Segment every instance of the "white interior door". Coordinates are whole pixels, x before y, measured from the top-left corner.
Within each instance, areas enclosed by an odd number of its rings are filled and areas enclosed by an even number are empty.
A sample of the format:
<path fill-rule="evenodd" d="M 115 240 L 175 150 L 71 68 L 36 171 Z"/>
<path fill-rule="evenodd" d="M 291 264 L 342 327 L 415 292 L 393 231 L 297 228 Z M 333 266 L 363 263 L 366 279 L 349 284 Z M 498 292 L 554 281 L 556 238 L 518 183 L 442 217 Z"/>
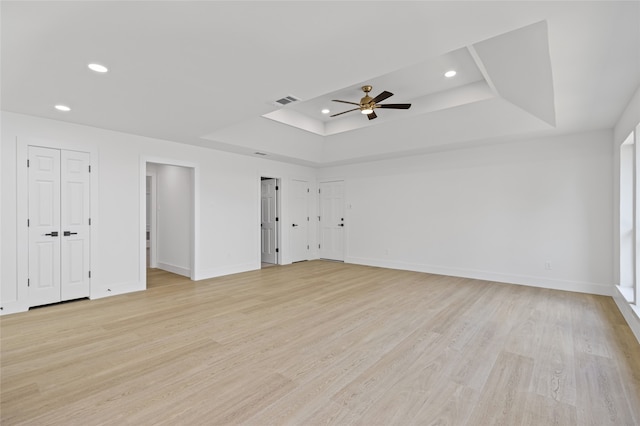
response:
<path fill-rule="evenodd" d="M 90 157 L 89 153 L 70 151 L 61 151 L 61 259 L 62 263 L 61 272 L 61 300 L 68 300 L 90 296 L 90 279 L 89 275 L 90 265 L 90 224 L 90 176 L 89 169 Z"/>
<path fill-rule="evenodd" d="M 261 181 L 261 261 L 265 263 L 277 264 L 277 254 L 276 250 L 277 246 L 277 180 L 272 178 L 270 179 L 265 179 Z"/>
<path fill-rule="evenodd" d="M 292 180 L 291 205 L 291 234 L 292 250 L 291 257 L 293 262 L 308 260 L 309 246 L 309 216 L 308 211 L 309 189 L 309 185 L 307 181 L 296 180 Z"/>
<path fill-rule="evenodd" d="M 344 229 L 345 225 L 344 208 L 344 182 L 342 181 L 320 183 L 319 191 L 320 201 L 320 258 L 327 259 L 344 261 Z"/>
<path fill-rule="evenodd" d="M 29 164 L 28 170 L 29 260 L 29 306 L 35 306 L 90 296 L 89 258 L 90 251 L 89 236 L 90 187 L 89 168 L 90 155 L 86 153 L 30 146 L 28 150 Z"/>
<path fill-rule="evenodd" d="M 29 257 L 28 261 L 29 281 L 29 305 L 34 306 L 61 301 L 60 284 L 61 280 L 60 269 L 61 265 L 60 206 L 60 150 L 37 147 L 28 147 L 28 154 L 28 215 Z"/>

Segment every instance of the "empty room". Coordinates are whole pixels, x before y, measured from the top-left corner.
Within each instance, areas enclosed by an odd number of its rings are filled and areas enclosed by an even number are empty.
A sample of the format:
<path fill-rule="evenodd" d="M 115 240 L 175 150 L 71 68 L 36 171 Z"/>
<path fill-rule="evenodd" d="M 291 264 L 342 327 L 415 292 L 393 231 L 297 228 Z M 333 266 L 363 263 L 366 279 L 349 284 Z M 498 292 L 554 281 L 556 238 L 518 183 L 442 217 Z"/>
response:
<path fill-rule="evenodd" d="M 0 2 L 0 424 L 5 425 L 602 425 L 640 425 L 640 81 L 640 1 L 4 1 Z"/>

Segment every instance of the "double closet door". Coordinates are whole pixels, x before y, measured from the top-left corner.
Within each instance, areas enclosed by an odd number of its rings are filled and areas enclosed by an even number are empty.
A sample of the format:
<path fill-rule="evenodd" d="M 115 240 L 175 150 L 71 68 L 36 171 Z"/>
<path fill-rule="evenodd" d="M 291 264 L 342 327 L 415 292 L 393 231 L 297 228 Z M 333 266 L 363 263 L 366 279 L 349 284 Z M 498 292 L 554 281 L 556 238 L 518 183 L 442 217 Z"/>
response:
<path fill-rule="evenodd" d="M 36 306 L 86 297 L 90 295 L 90 153 L 31 146 L 28 151 L 28 234 L 29 241 L 28 272 L 29 306 Z"/>

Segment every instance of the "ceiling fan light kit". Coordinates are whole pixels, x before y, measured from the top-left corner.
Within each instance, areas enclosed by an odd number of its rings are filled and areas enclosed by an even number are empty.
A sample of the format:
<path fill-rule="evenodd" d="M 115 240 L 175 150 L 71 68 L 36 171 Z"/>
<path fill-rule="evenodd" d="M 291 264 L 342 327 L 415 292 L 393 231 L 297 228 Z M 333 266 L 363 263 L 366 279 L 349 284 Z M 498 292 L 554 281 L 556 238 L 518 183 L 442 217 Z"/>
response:
<path fill-rule="evenodd" d="M 394 95 L 392 92 L 384 91 L 374 98 L 369 97 L 369 93 L 372 89 L 372 85 L 366 85 L 361 87 L 365 95 L 358 103 L 340 100 L 332 100 L 336 102 L 344 103 L 358 106 L 358 108 L 354 108 L 343 112 L 331 115 L 330 117 L 335 117 L 350 112 L 358 110 L 363 114 L 368 116 L 369 121 L 378 117 L 373 109 L 379 108 L 394 109 L 409 109 L 412 105 L 408 103 L 398 104 L 377 104 L 380 102 Z"/>

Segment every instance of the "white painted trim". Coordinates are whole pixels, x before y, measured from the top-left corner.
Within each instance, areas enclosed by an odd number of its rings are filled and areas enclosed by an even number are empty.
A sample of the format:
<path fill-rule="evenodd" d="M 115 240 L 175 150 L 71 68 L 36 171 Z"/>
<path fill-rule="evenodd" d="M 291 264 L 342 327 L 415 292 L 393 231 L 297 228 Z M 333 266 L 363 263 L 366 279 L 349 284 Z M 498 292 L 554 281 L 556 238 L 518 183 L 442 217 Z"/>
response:
<path fill-rule="evenodd" d="M 619 310 L 635 336 L 640 344 L 640 308 L 636 305 L 630 304 L 625 297 L 623 293 L 618 286 L 616 286 L 613 298 Z"/>
<path fill-rule="evenodd" d="M 253 263 L 247 263 L 234 265 L 230 265 L 217 268 L 212 268 L 205 270 L 200 271 L 196 276 L 195 280 L 197 281 L 223 276 L 256 270 L 258 270 L 261 268 L 261 264 L 259 261 L 257 264 Z"/>
<path fill-rule="evenodd" d="M 28 288 L 26 284 L 28 277 L 28 229 L 26 220 L 28 216 L 28 171 L 26 166 L 29 145 L 55 149 L 85 152 L 90 154 L 91 175 L 90 180 L 90 212 L 91 224 L 89 232 L 90 238 L 90 270 L 92 274 L 90 281 L 90 296 L 97 286 L 96 284 L 100 273 L 94 269 L 97 263 L 95 257 L 98 252 L 99 218 L 99 158 L 97 144 L 90 142 L 71 142 L 28 137 L 16 137 L 16 221 L 16 253 L 17 303 L 28 306 Z"/>
<path fill-rule="evenodd" d="M 139 200 L 140 204 L 139 211 L 139 280 L 146 289 L 146 197 L 146 163 L 153 163 L 185 167 L 191 169 L 192 181 L 192 208 L 190 268 L 189 276 L 192 280 L 196 280 L 198 263 L 200 224 L 200 188 L 199 165 L 192 162 L 176 159 L 172 159 L 141 155 L 139 166 Z"/>
<path fill-rule="evenodd" d="M 3 303 L 3 308 L 0 312 L 0 316 L 8 315 L 18 313 L 25 312 L 29 310 L 28 304 L 23 303 L 15 301 L 7 303 Z"/>
<path fill-rule="evenodd" d="M 152 212 L 150 223 L 150 253 L 149 266 L 152 268 L 156 268 L 158 263 L 157 258 L 158 245 L 157 244 L 157 174 L 155 170 L 151 172 L 147 172 L 147 176 L 151 178 L 151 188 L 150 201 Z"/>
<path fill-rule="evenodd" d="M 131 281 L 129 282 L 119 283 L 115 284 L 111 284 L 96 291 L 91 294 L 90 299 L 93 300 L 118 295 L 130 293 L 140 291 L 146 290 L 146 285 L 140 282 L 136 281 Z"/>
<path fill-rule="evenodd" d="M 418 264 L 380 259 L 359 258 L 355 257 L 347 257 L 344 262 L 350 263 L 394 269 L 404 270 L 434 274 L 474 279 L 543 288 L 608 296 L 612 296 L 613 292 L 613 285 L 606 284 L 552 279 L 543 277 L 507 274 L 485 271 L 452 268 L 433 265 Z"/>
<path fill-rule="evenodd" d="M 158 264 L 157 268 L 160 269 L 176 274 L 187 277 L 191 278 L 192 275 L 190 270 L 186 268 L 166 263 L 162 262 L 158 262 Z"/>

